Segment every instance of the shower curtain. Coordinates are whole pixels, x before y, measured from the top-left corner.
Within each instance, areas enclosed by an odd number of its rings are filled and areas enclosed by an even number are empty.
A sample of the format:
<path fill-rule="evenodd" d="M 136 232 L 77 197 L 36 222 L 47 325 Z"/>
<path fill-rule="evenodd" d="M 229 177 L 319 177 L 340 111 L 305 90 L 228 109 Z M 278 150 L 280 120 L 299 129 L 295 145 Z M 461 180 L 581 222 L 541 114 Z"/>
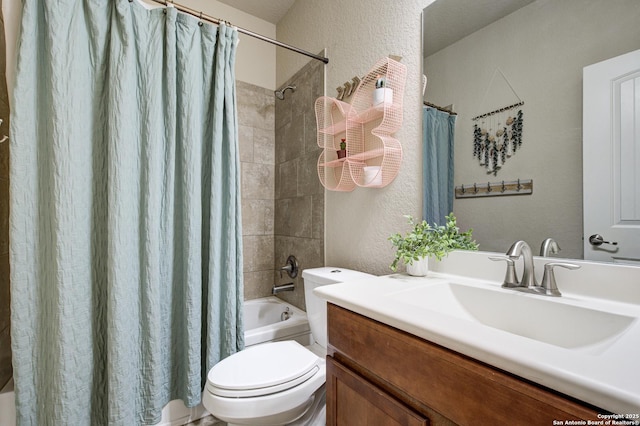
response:
<path fill-rule="evenodd" d="M 11 126 L 11 221 L 12 348 L 19 425 L 120 425 L 158 423 L 162 407 L 171 399 L 182 399 L 189 407 L 199 403 L 208 368 L 243 347 L 242 304 L 243 297 L 239 165 L 234 70 L 237 29 L 204 24 L 171 8 L 147 10 L 137 1 L 58 1 L 24 0 L 16 85 L 13 95 Z"/>
<path fill-rule="evenodd" d="M 453 211 L 454 169 L 454 133 L 456 116 L 433 108 L 423 107 L 423 186 L 424 190 L 423 205 L 423 217 L 429 224 L 446 225 L 445 216 Z"/>

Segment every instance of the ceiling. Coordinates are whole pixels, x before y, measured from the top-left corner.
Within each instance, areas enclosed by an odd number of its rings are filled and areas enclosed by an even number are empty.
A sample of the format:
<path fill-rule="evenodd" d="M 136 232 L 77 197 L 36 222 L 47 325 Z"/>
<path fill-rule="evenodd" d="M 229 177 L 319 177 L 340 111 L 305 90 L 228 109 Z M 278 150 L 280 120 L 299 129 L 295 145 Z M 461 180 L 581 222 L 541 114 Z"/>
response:
<path fill-rule="evenodd" d="M 476 31 L 530 3 L 535 0 L 437 0 L 425 9 L 423 41 L 424 55 L 427 56 L 438 51 Z M 294 4 L 296 0 L 219 0 L 220 2 L 276 25 Z"/>
<path fill-rule="evenodd" d="M 220 2 L 228 5 L 234 8 L 271 23 L 277 24 L 292 6 L 296 0 L 219 0 Z"/>
<path fill-rule="evenodd" d="M 497 20 L 502 18 L 535 0 L 438 0 L 426 7 L 423 19 L 424 30 L 423 35 L 423 53 L 426 57 L 450 45 Z"/>

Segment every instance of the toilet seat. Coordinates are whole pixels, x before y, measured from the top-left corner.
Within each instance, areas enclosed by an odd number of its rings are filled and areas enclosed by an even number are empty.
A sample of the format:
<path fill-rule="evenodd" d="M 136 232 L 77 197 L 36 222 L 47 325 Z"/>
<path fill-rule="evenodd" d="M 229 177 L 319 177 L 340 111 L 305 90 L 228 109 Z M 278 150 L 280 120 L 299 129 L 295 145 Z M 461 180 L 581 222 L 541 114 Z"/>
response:
<path fill-rule="evenodd" d="M 230 356 L 217 364 L 210 370 L 207 376 L 207 389 L 211 394 L 222 397 L 241 398 L 263 396 L 288 390 L 308 380 L 318 373 L 322 359 L 295 341 L 282 341 L 253 346 Z"/>

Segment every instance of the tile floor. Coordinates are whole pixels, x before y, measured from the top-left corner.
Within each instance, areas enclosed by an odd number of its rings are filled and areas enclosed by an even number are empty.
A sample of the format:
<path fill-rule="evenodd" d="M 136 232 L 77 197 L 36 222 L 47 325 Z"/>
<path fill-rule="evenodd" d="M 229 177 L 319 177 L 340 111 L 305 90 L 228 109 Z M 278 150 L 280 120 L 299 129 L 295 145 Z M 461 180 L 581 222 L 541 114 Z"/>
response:
<path fill-rule="evenodd" d="M 188 424 L 187 426 L 224 426 L 228 425 L 226 423 L 216 419 L 213 416 L 209 415 L 211 416 L 204 417 L 194 422 Z"/>

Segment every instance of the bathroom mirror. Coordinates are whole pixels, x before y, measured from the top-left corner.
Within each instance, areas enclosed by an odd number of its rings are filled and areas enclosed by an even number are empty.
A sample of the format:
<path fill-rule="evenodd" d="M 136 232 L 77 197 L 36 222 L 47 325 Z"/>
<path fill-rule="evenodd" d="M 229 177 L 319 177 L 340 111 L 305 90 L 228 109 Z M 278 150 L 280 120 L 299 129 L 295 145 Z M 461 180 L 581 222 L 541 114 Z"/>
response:
<path fill-rule="evenodd" d="M 481 250 L 503 252 L 516 240 L 525 239 L 537 255 L 544 238 L 553 237 L 562 249 L 556 257 L 584 258 L 583 240 L 582 75 L 584 67 L 640 48 L 640 4 L 635 0 L 437 0 L 423 10 L 423 72 L 428 79 L 424 100 L 443 107 L 451 105 L 457 114 L 455 130 L 454 186 L 528 180 L 533 180 L 533 192 L 529 195 L 499 196 L 454 199 L 454 212 L 462 229 L 472 228 Z M 522 101 L 523 123 L 522 145 L 494 175 L 473 156 L 473 117 Z M 498 117 L 486 126 L 502 126 Z"/>

